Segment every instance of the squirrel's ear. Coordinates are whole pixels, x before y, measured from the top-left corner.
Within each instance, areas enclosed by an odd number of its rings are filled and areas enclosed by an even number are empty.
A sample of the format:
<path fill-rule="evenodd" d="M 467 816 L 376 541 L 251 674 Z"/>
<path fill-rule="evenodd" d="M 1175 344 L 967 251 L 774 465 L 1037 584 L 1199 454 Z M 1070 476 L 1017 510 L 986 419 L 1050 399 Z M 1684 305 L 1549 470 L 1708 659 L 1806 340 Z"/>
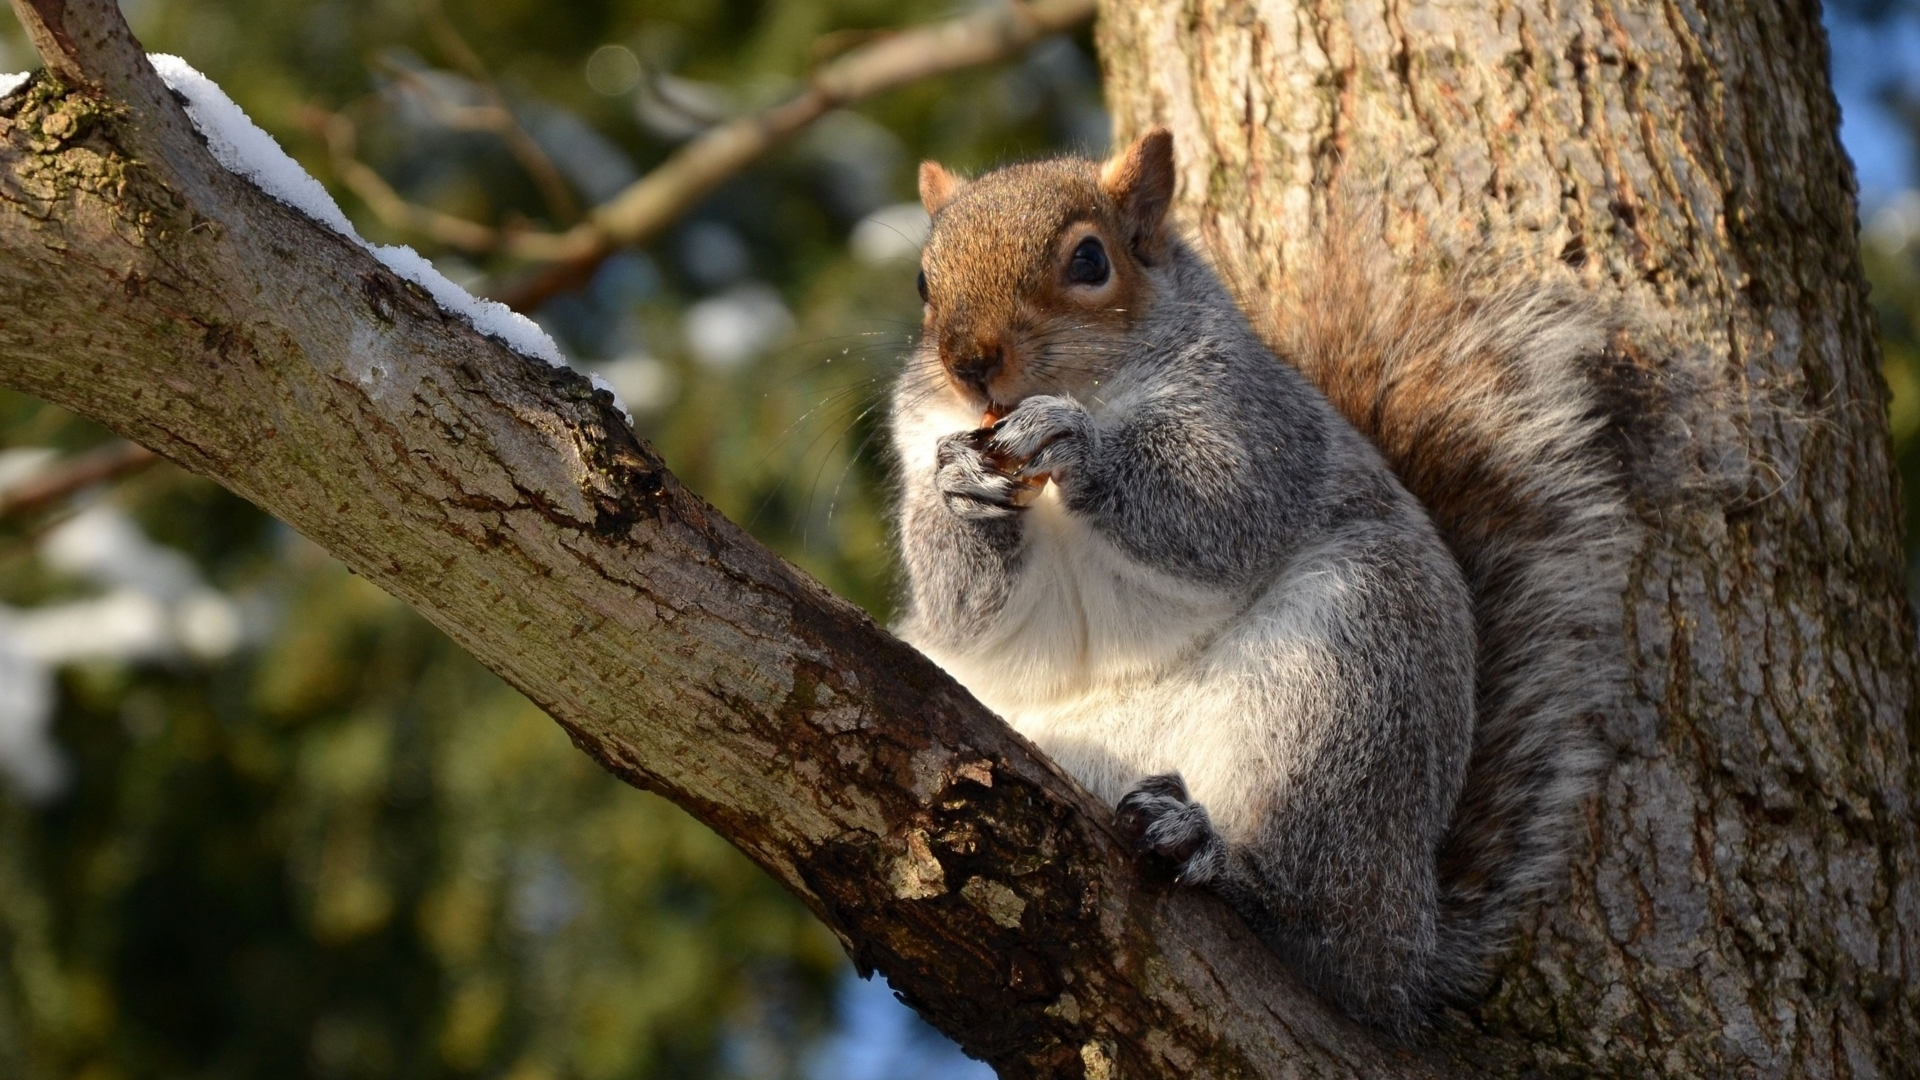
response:
<path fill-rule="evenodd" d="M 963 185 L 963 181 L 935 161 L 922 161 L 919 172 L 919 194 L 924 207 L 930 216 L 936 214 L 949 203 Z"/>
<path fill-rule="evenodd" d="M 1165 127 L 1155 127 L 1144 134 L 1102 167 L 1099 180 L 1100 188 L 1119 208 L 1131 244 L 1138 253 L 1150 255 L 1155 252 L 1163 221 L 1174 193 L 1173 143 L 1171 133 Z"/>

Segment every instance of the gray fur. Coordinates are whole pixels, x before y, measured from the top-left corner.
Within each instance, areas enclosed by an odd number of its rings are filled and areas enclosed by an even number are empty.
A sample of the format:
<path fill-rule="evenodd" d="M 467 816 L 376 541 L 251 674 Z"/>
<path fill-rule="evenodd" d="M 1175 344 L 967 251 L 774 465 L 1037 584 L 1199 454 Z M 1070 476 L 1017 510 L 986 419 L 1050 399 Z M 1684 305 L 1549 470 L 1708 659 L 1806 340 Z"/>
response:
<path fill-rule="evenodd" d="M 1091 357 L 1055 343 L 1034 362 L 1099 366 L 1098 391 L 1030 395 L 989 431 L 943 388 L 934 345 L 917 350 L 895 393 L 892 430 L 902 489 L 897 527 L 909 591 L 899 630 L 1113 806 L 1145 849 L 1174 862 L 1184 883 L 1217 890 L 1306 981 L 1357 1018 L 1403 1033 L 1424 1024 L 1438 1006 L 1473 992 L 1488 954 L 1502 943 L 1519 897 L 1556 872 L 1565 817 L 1587 774 L 1571 718 L 1592 705 L 1554 641 L 1483 657 L 1475 645 L 1484 605 L 1427 513 L 1377 451 L 1294 366 L 1273 356 L 1199 256 L 1171 239 L 1165 257 L 1145 269 L 1153 296 L 1124 345 Z M 1524 746 L 1531 789 L 1512 798 L 1542 816 L 1488 898 L 1451 889 L 1438 870 L 1461 797 L 1468 776 L 1486 670 L 1517 665 L 1547 674 L 1552 687 L 1521 695 Z M 1554 588 L 1552 565 L 1531 563 L 1524 541 L 1503 564 L 1522 577 L 1514 594 L 1533 602 Z M 1592 436 L 1579 396 L 1561 423 L 1572 446 Z M 1045 474 L 1052 481 L 1035 502 L 1021 478 Z M 1546 450 L 1515 449 L 1520 468 L 1555 451 Z M 1589 607 L 1605 599 L 1583 594 L 1566 602 Z M 1576 543 L 1558 557 L 1592 555 Z M 1537 339 L 1552 328 L 1514 327 Z"/>

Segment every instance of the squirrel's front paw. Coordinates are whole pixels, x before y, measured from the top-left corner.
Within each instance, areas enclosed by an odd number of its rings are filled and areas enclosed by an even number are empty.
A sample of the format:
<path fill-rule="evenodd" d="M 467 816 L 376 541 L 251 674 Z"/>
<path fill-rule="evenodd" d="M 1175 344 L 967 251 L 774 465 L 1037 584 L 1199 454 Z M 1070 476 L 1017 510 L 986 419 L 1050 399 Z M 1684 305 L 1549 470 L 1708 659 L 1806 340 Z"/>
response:
<path fill-rule="evenodd" d="M 1137 846 L 1179 865 L 1178 880 L 1185 884 L 1203 886 L 1216 879 L 1226 868 L 1226 844 L 1212 826 L 1204 806 L 1190 799 L 1180 774 L 1172 773 L 1146 777 L 1117 803 L 1117 820 Z"/>
<path fill-rule="evenodd" d="M 949 509 L 959 517 L 976 520 L 1002 518 L 1014 515 L 1031 499 L 1032 487 L 995 462 L 983 449 L 986 440 L 984 431 L 954 433 L 943 438 L 937 443 L 935 485 Z"/>
<path fill-rule="evenodd" d="M 1086 408 L 1069 397 L 1043 395 L 1026 399 L 992 427 L 987 453 L 1009 464 L 1014 474 L 1023 478 L 1051 477 L 1057 484 L 1085 460 L 1093 434 L 1093 420 Z"/>

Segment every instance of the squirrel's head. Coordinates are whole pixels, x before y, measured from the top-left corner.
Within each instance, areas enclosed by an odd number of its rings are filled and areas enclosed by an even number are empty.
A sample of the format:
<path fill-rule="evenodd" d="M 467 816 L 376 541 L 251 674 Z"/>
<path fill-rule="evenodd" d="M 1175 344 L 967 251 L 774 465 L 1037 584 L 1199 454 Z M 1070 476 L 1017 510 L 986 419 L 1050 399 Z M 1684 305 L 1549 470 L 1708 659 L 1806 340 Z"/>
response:
<path fill-rule="evenodd" d="M 1167 252 L 1166 215 L 1174 189 L 1171 135 L 1156 127 L 1105 164 L 1076 158 L 1013 165 L 964 181 L 932 161 L 921 164 L 920 196 L 934 223 L 922 256 L 919 289 L 924 302 L 924 353 L 936 358 L 951 391 L 992 421 L 1028 396 L 1043 393 L 1085 394 L 1097 386 L 1152 298 L 1146 269 L 1160 262 Z"/>

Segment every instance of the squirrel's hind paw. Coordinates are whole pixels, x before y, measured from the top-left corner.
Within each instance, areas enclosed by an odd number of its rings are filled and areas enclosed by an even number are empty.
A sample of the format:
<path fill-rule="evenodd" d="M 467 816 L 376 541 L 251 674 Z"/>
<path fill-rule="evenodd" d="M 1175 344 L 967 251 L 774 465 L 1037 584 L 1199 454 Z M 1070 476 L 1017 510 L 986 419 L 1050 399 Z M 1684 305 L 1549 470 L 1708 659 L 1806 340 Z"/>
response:
<path fill-rule="evenodd" d="M 1138 847 L 1179 865 L 1178 879 L 1185 884 L 1201 887 L 1216 879 L 1226 868 L 1226 845 L 1213 827 L 1204 805 L 1190 800 L 1179 774 L 1165 774 L 1145 778 L 1120 800 L 1116 809 L 1119 823 Z"/>

